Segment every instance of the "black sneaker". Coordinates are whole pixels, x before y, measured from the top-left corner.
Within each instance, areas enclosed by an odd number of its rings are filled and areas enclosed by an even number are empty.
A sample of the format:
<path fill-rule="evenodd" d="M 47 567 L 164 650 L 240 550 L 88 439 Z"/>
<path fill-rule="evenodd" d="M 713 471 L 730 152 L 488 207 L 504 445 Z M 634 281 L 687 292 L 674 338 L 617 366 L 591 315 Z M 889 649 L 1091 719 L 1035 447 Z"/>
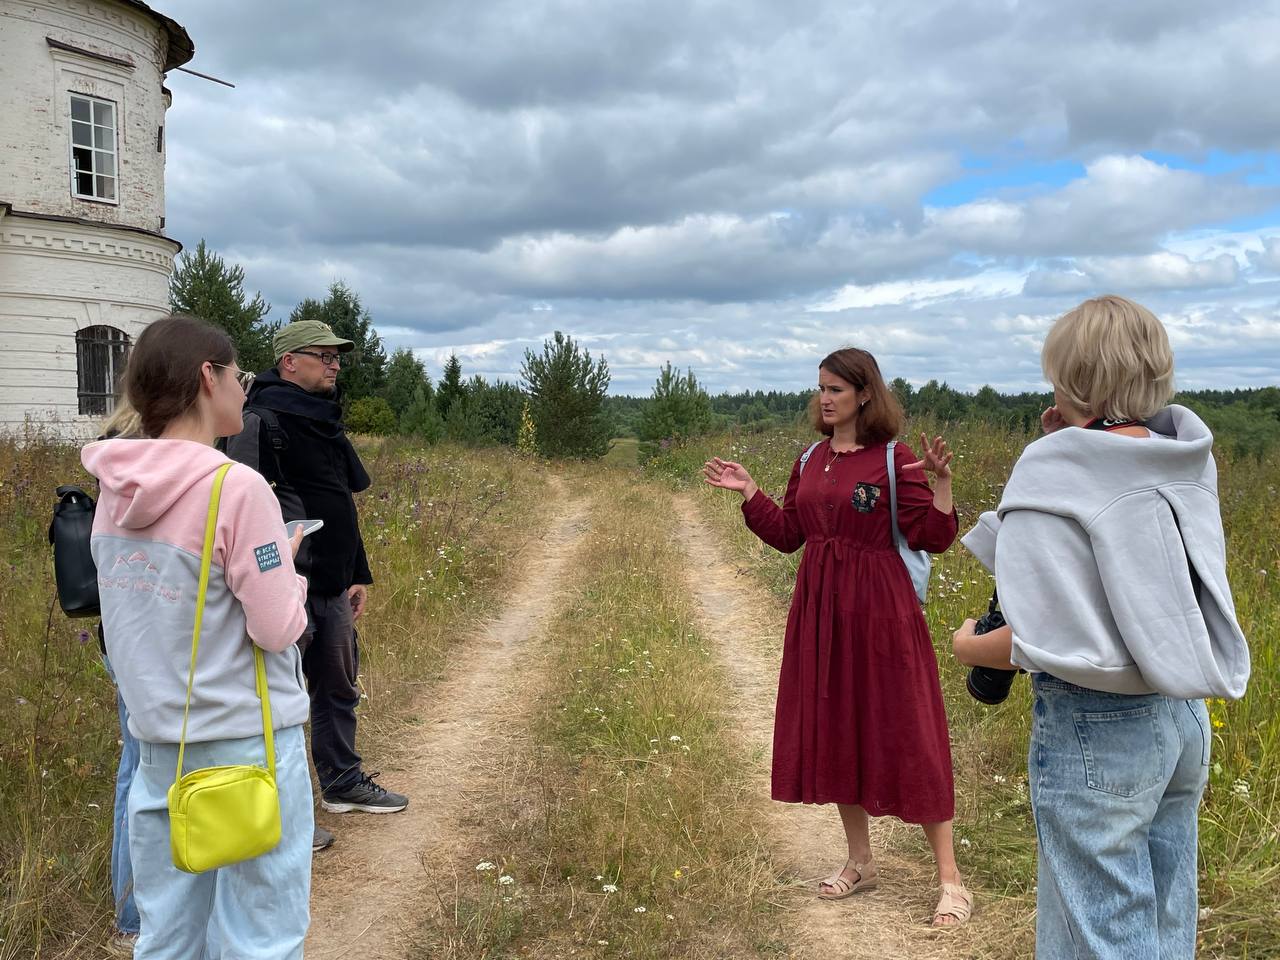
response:
<path fill-rule="evenodd" d="M 408 800 L 406 796 L 389 791 L 378 784 L 374 779 L 378 774 L 363 774 L 352 786 L 341 790 L 327 790 L 322 796 L 321 805 L 324 810 L 334 813 L 342 813 L 357 811 L 379 814 L 400 812 L 408 806 Z"/>
<path fill-rule="evenodd" d="M 313 853 L 321 851 L 327 848 L 333 844 L 335 840 L 334 834 L 319 825 L 315 825 L 313 829 L 313 843 L 312 847 Z"/>

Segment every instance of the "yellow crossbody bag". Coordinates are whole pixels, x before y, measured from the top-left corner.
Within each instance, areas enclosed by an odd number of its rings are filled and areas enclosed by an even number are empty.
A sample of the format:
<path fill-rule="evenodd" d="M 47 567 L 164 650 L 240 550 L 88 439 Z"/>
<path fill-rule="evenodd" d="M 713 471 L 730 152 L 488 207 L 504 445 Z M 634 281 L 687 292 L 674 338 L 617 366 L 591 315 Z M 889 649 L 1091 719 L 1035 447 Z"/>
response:
<path fill-rule="evenodd" d="M 261 703 L 267 769 L 252 765 L 208 767 L 183 774 L 185 739 L 222 485 L 231 464 L 226 464 L 215 475 L 206 524 L 194 624 L 190 667 L 175 781 L 168 794 L 172 860 L 177 868 L 190 873 L 199 873 L 259 856 L 276 847 L 281 837 L 280 805 L 275 778 L 275 756 L 268 686 L 262 650 L 254 644 L 256 690 Z"/>

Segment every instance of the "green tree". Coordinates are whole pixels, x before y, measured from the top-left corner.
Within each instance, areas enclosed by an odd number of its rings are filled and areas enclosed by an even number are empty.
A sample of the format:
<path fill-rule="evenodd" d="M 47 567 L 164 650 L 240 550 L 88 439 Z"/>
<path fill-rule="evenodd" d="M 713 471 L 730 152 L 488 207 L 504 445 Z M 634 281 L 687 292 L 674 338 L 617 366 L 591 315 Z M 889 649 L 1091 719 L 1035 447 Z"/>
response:
<path fill-rule="evenodd" d="M 522 370 L 522 377 L 535 426 L 538 452 L 548 457 L 596 459 L 607 453 L 610 442 L 610 423 L 604 409 L 605 397 L 610 380 L 608 365 L 603 357 L 593 362 L 590 353 L 557 330 L 551 340 L 545 341 L 540 355 L 526 349 Z"/>
<path fill-rule="evenodd" d="M 708 431 L 713 420 L 710 398 L 699 385 L 691 369 L 681 376 L 669 362 L 661 370 L 652 391 L 650 402 L 643 410 L 638 428 L 642 456 L 651 456 L 661 441 L 681 442 Z"/>
<path fill-rule="evenodd" d="M 436 444 L 444 437 L 444 424 L 428 386 L 417 388 L 413 399 L 407 410 L 401 415 L 399 427 L 402 434 L 416 437 L 429 444 Z"/>
<path fill-rule="evenodd" d="M 181 254 L 170 281 L 170 304 L 174 312 L 189 314 L 206 320 L 220 327 L 228 333 L 236 347 L 239 365 L 245 370 L 262 371 L 273 364 L 271 340 L 279 324 L 264 321 L 271 306 L 256 292 L 250 301 L 244 291 L 244 269 L 238 265 L 228 266 L 221 256 L 208 250 L 205 241 L 201 238 L 194 251 Z"/>
<path fill-rule="evenodd" d="M 525 395 L 516 384 L 499 381 L 488 383 L 476 375 L 467 385 L 466 402 L 478 419 L 483 442 L 506 446 L 516 446 L 519 434 L 522 410 L 526 400 Z"/>
<path fill-rule="evenodd" d="M 444 367 L 436 394 L 437 407 L 442 418 L 447 419 L 452 408 L 465 394 L 466 388 L 462 382 L 461 371 L 461 364 L 456 354 L 451 354 Z"/>
<path fill-rule="evenodd" d="M 536 428 L 530 410 L 529 403 L 526 396 L 522 406 L 520 427 L 518 433 L 517 448 L 522 454 L 533 455 L 537 453 L 536 436 Z"/>
<path fill-rule="evenodd" d="M 433 393 L 425 365 L 408 350 L 401 348 L 394 352 L 387 365 L 385 382 L 381 394 L 399 418 L 403 416 L 413 403 L 417 392 L 421 389 L 429 396 Z"/>
<path fill-rule="evenodd" d="M 337 336 L 350 340 L 356 345 L 345 357 L 336 383 L 343 393 L 343 399 L 348 408 L 356 400 L 377 395 L 385 386 L 387 358 L 380 338 L 373 326 L 372 318 L 363 307 L 357 294 L 340 281 L 333 281 L 325 300 L 305 299 L 294 308 L 289 318 L 290 322 L 306 319 L 319 320 L 329 325 Z"/>
<path fill-rule="evenodd" d="M 372 434 L 380 436 L 387 436 L 397 432 L 398 422 L 395 414 L 384 398 L 366 396 L 352 402 L 346 415 L 346 425 L 351 432 Z"/>

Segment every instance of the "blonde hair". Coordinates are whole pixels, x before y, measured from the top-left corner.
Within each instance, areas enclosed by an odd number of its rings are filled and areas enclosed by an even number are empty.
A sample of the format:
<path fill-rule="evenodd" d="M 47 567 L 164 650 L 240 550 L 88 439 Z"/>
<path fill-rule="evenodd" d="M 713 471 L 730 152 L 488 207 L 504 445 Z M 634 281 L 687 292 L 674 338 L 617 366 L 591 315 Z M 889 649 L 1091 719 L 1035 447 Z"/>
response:
<path fill-rule="evenodd" d="M 1116 420 L 1148 420 L 1167 404 L 1174 392 L 1174 361 L 1165 328 L 1149 309 L 1125 298 L 1109 295 L 1088 300 L 1058 319 L 1049 332 L 1041 353 L 1042 370 L 1060 396 L 1082 414 Z"/>
<path fill-rule="evenodd" d="M 101 429 L 104 437 L 113 437 L 130 438 L 142 436 L 140 415 L 130 402 L 127 393 L 122 392 L 117 396 L 113 412 L 103 424 Z"/>

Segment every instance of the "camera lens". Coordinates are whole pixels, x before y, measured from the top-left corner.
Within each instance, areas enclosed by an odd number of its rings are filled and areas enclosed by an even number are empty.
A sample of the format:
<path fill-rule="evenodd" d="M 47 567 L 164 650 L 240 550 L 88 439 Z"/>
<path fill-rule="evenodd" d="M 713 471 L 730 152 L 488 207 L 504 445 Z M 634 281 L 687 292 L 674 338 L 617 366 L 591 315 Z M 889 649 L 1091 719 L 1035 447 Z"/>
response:
<path fill-rule="evenodd" d="M 972 667 L 967 678 L 967 688 L 970 695 L 984 704 L 996 705 L 1005 701 L 1009 696 L 1017 671 L 1003 670 L 985 667 Z"/>

